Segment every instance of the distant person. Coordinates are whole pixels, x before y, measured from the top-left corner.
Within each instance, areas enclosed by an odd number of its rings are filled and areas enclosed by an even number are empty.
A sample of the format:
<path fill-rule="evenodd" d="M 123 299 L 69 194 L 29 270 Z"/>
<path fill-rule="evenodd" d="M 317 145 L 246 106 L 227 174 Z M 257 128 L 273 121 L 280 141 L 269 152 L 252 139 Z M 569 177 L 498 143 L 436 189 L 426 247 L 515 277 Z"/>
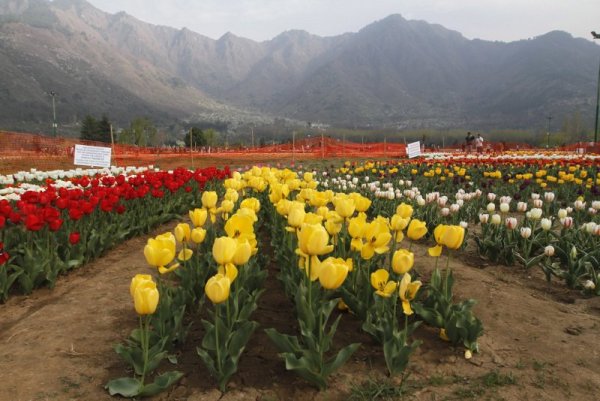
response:
<path fill-rule="evenodd" d="M 475 146 L 478 154 L 479 153 L 483 153 L 483 143 L 484 141 L 482 136 L 478 133 L 476 138 L 474 140 Z"/>
<path fill-rule="evenodd" d="M 472 151 L 473 143 L 473 142 L 475 138 L 471 132 L 468 132 L 466 137 L 465 140 L 466 149 L 467 153 L 470 153 Z"/>

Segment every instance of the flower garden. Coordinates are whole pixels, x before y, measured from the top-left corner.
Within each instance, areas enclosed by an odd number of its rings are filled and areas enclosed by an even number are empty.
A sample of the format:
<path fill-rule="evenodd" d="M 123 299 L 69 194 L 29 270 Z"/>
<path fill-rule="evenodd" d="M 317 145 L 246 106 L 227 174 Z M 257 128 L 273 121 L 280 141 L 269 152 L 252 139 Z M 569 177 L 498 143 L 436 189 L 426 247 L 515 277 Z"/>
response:
<path fill-rule="evenodd" d="M 410 160 L 313 162 L 305 166 L 184 169 L 168 171 L 147 167 L 20 172 L 0 177 L 0 255 L 1 345 L 10 377 L 3 398 L 16 393 L 18 399 L 110 399 L 151 397 L 161 399 L 388 399 L 593 399 L 599 388 L 597 338 L 600 321 L 600 162 L 598 156 L 520 152 L 486 156 L 434 154 Z"/>

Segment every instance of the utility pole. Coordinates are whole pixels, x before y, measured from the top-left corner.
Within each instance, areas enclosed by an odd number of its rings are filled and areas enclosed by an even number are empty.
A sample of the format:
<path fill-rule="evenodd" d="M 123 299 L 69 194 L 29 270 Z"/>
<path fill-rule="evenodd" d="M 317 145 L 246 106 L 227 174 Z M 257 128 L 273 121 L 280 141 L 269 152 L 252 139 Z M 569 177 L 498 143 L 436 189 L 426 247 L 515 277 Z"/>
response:
<path fill-rule="evenodd" d="M 254 138 L 254 134 L 253 127 L 251 127 L 251 136 L 252 144 L 252 148 L 254 148 L 255 144 Z"/>
<path fill-rule="evenodd" d="M 549 148 L 550 130 L 550 124 L 552 117 L 553 116 L 548 116 L 547 119 L 548 119 L 547 130 L 547 148 Z"/>
<path fill-rule="evenodd" d="M 52 98 L 53 118 L 53 136 L 56 137 L 57 135 L 57 131 L 56 112 L 55 101 L 55 97 L 57 94 L 56 92 L 52 91 L 51 90 L 50 95 Z"/>
<path fill-rule="evenodd" d="M 599 113 L 600 91 L 600 62 L 599 65 L 598 73 L 597 90 L 597 97 L 596 101 L 595 118 L 594 141 L 594 143 L 598 143 L 598 121 Z M 592 31 L 593 40 L 594 39 L 600 39 L 600 35 L 599 35 Z"/>
<path fill-rule="evenodd" d="M 296 132 L 294 129 L 292 132 L 292 157 L 294 164 L 295 162 L 295 136 Z"/>

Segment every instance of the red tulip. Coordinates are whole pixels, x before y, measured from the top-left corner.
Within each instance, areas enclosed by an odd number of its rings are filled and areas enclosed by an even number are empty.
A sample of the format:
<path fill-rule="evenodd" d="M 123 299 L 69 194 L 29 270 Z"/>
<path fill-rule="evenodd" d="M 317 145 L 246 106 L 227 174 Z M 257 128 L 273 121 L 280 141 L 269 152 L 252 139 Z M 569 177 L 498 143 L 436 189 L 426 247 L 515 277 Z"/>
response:
<path fill-rule="evenodd" d="M 70 244 L 75 245 L 80 242 L 80 233 L 76 232 L 72 232 L 69 236 L 69 240 Z"/>

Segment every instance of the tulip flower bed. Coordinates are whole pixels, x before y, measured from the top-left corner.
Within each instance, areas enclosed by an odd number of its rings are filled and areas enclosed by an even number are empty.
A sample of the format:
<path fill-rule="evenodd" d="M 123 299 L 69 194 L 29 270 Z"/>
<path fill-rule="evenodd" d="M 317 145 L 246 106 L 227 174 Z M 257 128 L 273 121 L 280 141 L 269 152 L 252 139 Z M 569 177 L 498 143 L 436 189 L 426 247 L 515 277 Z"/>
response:
<path fill-rule="evenodd" d="M 128 312 L 119 317 L 122 335 L 108 375 L 99 377 L 109 394 L 137 398 L 165 393 L 157 399 L 187 399 L 187 395 L 218 398 L 225 392 L 243 393 L 254 386 L 247 398 L 301 399 L 380 399 L 399 397 L 410 388 L 428 389 L 449 386 L 440 393 L 449 399 L 490 397 L 490 390 L 466 385 L 470 397 L 458 392 L 462 383 L 479 383 L 483 386 L 510 386 L 518 382 L 518 392 L 503 391 L 502 398 L 513 400 L 529 397 L 552 400 L 556 394 L 592 398 L 584 383 L 566 390 L 557 380 L 570 380 L 541 360 L 549 347 L 578 356 L 577 362 L 558 360 L 567 372 L 577 370 L 577 378 L 594 381 L 585 369 L 595 363 L 584 359 L 595 340 L 593 332 L 600 319 L 574 306 L 567 313 L 560 304 L 536 300 L 560 293 L 578 301 L 599 294 L 600 203 L 597 158 L 515 154 L 496 157 L 441 156 L 411 160 L 354 162 L 287 169 L 264 167 L 212 175 L 224 181 L 199 184 L 186 170 L 172 172 L 192 177 L 173 192 L 160 179 L 163 198 L 151 196 L 132 202 L 146 202 L 148 208 L 122 223 L 131 231 L 150 210 L 171 210 L 169 219 L 182 214 L 172 231 L 153 233 L 136 252 L 147 266 L 129 268 Z M 122 198 L 112 206 L 126 205 L 124 214 L 102 211 L 101 203 L 88 218 L 97 218 L 86 230 L 97 228 L 107 212 L 114 226 L 135 207 Z M 17 201 L 5 200 L 18 212 L 31 195 L 25 191 Z M 436 399 L 436 390 L 417 390 L 416 399 Z M 477 260 L 476 266 L 493 266 L 484 270 L 468 268 L 463 261 Z M 15 250 L 7 250 L 4 265 L 15 263 Z M 369 382 L 377 385 L 371 394 L 356 398 L 357 392 L 366 391 Z M 506 371 L 532 368 L 531 377 Z M 18 225 L 7 219 L 5 229 L 16 230 Z M 69 180 L 81 188 L 82 176 Z M 263 377 L 258 385 L 249 369 Z M 579 347 L 568 342 L 577 334 Z M 20 231 L 28 233 L 26 224 L 19 222 Z M 534 290 L 536 299 L 522 295 Z M 84 187 L 94 194 L 91 182 Z M 154 172 L 165 178 L 172 173 Z M 61 247 L 57 241 L 45 246 Z M 281 380 L 281 388 L 270 382 Z"/>
<path fill-rule="evenodd" d="M 30 173 L 18 173 L 2 179 L 6 188 L 0 190 L 0 254 L 0 301 L 5 301 L 12 291 L 28 294 L 35 288 L 41 286 L 53 287 L 58 276 L 102 255 L 107 250 L 129 237 L 146 233 L 153 227 L 172 220 L 185 209 L 197 202 L 199 191 L 213 181 L 229 177 L 229 170 L 199 169 L 194 172 L 184 169 L 179 169 L 169 172 L 133 168 L 129 169 L 83 170 L 43 173 L 34 171 Z"/>

